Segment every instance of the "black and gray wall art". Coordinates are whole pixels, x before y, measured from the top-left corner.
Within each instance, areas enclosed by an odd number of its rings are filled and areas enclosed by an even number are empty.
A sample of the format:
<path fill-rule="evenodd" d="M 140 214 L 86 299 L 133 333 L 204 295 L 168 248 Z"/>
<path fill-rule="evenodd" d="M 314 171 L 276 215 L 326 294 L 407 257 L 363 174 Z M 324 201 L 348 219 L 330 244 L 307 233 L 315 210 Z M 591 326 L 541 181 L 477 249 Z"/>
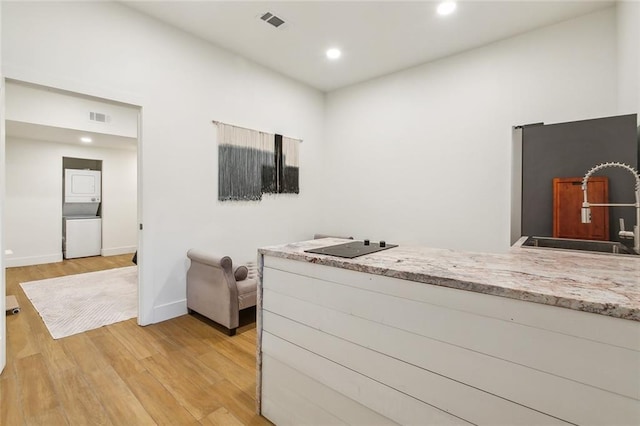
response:
<path fill-rule="evenodd" d="M 218 128 L 219 162 L 219 181 L 218 200 L 223 201 L 252 201 L 261 200 L 264 193 L 299 193 L 299 140 L 285 137 L 277 134 L 270 134 L 217 122 Z"/>

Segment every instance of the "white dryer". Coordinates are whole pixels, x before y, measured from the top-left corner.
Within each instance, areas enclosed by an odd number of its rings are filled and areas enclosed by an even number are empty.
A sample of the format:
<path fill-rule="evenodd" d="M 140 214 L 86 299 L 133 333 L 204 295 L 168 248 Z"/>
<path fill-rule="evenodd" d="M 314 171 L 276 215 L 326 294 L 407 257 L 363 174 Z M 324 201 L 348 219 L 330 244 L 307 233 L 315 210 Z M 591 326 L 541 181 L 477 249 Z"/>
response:
<path fill-rule="evenodd" d="M 101 194 L 101 172 L 96 170 L 70 169 L 65 169 L 65 176 L 64 180 L 65 194 L 64 203 L 99 203 Z"/>
<path fill-rule="evenodd" d="M 74 216 L 84 216 L 86 215 L 97 216 L 101 201 L 101 172 L 96 170 L 70 169 L 64 169 L 64 188 L 63 211 L 63 216 L 67 217 Z"/>

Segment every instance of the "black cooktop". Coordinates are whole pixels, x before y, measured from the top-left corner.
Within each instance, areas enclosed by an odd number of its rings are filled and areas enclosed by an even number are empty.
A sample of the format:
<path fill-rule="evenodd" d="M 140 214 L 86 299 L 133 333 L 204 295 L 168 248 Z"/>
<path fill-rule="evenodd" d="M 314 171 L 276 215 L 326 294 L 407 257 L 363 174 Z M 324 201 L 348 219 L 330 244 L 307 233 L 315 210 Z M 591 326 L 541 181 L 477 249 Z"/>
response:
<path fill-rule="evenodd" d="M 383 242 L 377 243 L 372 242 L 366 245 L 364 241 L 354 241 L 352 242 L 306 250 L 304 252 L 327 255 L 345 258 L 352 258 L 396 247 L 399 245 L 387 244 Z"/>

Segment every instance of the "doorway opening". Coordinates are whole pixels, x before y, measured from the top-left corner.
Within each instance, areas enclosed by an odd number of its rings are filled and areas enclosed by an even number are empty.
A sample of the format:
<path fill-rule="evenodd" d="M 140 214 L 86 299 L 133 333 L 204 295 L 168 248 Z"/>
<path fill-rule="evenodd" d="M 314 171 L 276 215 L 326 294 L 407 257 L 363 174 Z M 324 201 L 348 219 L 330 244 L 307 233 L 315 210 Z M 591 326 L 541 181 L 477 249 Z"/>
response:
<path fill-rule="evenodd" d="M 138 226 L 141 217 L 140 138 L 141 107 L 108 99 L 7 79 L 4 83 L 3 91 L 5 103 L 3 159 L 2 167 L 4 172 L 2 203 L 4 209 L 2 227 L 5 254 L 2 270 L 33 265 L 63 269 L 61 262 L 73 262 L 80 258 L 98 258 L 119 257 L 119 263 L 106 261 L 96 262 L 90 268 L 94 270 L 122 266 L 122 258 L 131 259 L 142 242 Z M 77 216 L 88 215 L 99 219 L 100 226 L 74 232 L 75 242 L 100 241 L 90 252 L 69 253 L 70 229 L 82 222 Z M 89 172 L 99 172 L 99 184 L 93 186 L 95 200 L 87 199 L 73 200 L 73 186 L 69 184 L 74 177 L 67 174 L 67 170 L 82 171 L 77 180 L 76 190 L 84 191 L 92 186 L 87 184 Z M 13 284 L 10 290 L 16 294 L 20 303 L 30 303 L 22 291 Z M 3 280 L 1 302 L 4 307 L 6 290 Z M 142 291 L 137 291 L 138 315 Z M 140 288 L 140 273 L 136 287 Z"/>

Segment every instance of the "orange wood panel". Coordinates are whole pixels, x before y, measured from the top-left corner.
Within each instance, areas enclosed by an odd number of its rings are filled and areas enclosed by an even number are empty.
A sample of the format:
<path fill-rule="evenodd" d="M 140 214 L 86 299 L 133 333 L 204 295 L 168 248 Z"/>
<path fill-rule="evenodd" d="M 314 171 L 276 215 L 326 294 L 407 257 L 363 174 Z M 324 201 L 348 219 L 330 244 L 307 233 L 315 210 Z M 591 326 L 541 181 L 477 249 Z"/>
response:
<path fill-rule="evenodd" d="M 574 177 L 570 178 L 553 178 L 554 205 L 553 214 L 553 237 L 558 238 L 564 238 L 598 240 L 609 240 L 609 207 L 591 207 L 591 223 L 585 225 L 581 221 L 581 210 L 583 199 L 583 193 L 581 187 L 582 177 Z M 588 203 L 608 203 L 608 177 L 590 177 L 588 184 Z"/>

